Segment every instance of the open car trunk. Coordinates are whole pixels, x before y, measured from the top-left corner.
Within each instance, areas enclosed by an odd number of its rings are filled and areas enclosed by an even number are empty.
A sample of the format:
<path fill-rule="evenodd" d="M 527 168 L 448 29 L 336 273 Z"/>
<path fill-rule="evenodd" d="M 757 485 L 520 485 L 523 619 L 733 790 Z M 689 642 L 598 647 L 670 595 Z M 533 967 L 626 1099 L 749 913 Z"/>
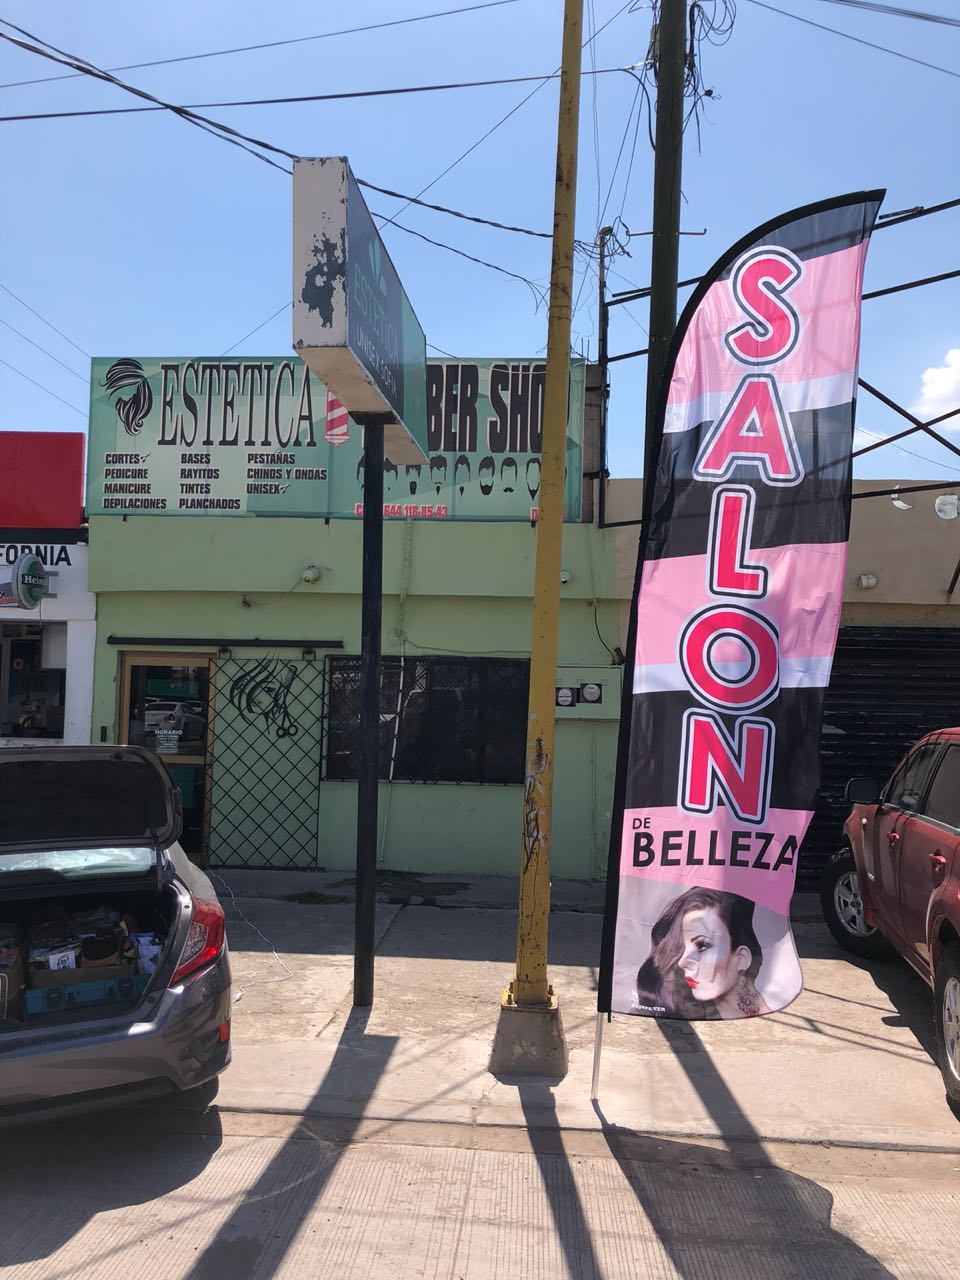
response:
<path fill-rule="evenodd" d="M 93 879 L 84 893 L 53 897 L 48 894 L 0 901 L 0 1034 L 117 1015 L 137 1007 L 159 974 L 162 979 L 179 920 L 180 897 L 173 885 L 136 892 L 111 892 L 108 883 L 100 890 Z"/>
<path fill-rule="evenodd" d="M 170 974 L 170 952 L 177 936 L 183 902 L 166 851 L 180 835 L 180 798 L 163 766 L 151 754 L 136 748 L 18 748 L 0 754 L 0 1034 L 116 1015 L 135 1009 L 151 988 Z"/>

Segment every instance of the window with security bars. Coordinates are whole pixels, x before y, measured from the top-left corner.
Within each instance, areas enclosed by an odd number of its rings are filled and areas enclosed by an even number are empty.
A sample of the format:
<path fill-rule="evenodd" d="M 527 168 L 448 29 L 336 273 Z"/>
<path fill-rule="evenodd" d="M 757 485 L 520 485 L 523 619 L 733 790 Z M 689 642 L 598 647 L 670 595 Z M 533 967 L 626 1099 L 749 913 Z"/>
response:
<path fill-rule="evenodd" d="M 528 661 L 469 658 L 426 657 L 382 658 L 380 698 L 380 777 L 385 780 L 507 784 L 523 783 L 529 671 Z M 360 657 L 328 658 L 328 710 L 326 776 L 332 779 L 356 779 L 359 769 Z"/>

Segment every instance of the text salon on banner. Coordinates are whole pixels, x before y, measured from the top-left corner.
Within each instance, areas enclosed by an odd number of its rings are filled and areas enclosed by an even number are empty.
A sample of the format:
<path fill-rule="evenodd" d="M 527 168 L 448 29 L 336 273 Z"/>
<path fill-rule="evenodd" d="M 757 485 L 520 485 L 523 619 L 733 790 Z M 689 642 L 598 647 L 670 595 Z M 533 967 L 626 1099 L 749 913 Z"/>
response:
<path fill-rule="evenodd" d="M 733 248 L 700 283 L 677 328 L 656 427 L 661 438 L 657 471 L 645 484 L 644 529 L 631 622 L 631 673 L 623 713 L 598 1009 L 657 1017 L 737 1019 L 782 1009 L 798 995 L 802 981 L 788 916 L 799 849 L 811 817 L 819 782 L 819 734 L 839 621 L 849 519 L 852 436 L 859 348 L 860 300 L 866 248 L 882 195 L 874 191 L 806 207 L 760 228 Z"/>

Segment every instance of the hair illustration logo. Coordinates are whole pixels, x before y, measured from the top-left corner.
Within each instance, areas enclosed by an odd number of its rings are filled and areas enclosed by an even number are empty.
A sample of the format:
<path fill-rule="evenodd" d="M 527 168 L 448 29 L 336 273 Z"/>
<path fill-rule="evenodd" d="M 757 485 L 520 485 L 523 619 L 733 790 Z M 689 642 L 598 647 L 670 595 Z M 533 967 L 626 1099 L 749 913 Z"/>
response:
<path fill-rule="evenodd" d="M 262 729 L 268 734 L 272 731 L 277 739 L 295 738 L 300 730 L 289 707 L 290 691 L 299 674 L 296 664 L 276 658 L 264 658 L 232 681 L 229 688 L 229 701 L 247 724 L 262 724 Z"/>
<path fill-rule="evenodd" d="M 120 359 L 111 365 L 101 383 L 107 390 L 126 433 L 131 436 L 138 436 L 153 405 L 153 394 L 141 363 L 134 359 Z M 119 392 L 132 389 L 132 394 L 122 397 Z"/>

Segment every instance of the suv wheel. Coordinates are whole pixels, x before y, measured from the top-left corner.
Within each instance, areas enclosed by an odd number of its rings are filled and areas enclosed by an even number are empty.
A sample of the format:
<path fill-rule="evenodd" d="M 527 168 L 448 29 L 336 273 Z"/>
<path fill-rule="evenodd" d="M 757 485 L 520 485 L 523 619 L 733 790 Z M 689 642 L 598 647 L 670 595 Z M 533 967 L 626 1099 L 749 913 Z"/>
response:
<path fill-rule="evenodd" d="M 943 948 L 936 970 L 934 991 L 936 1036 L 939 1063 L 948 1098 L 955 1104 L 960 1104 L 960 944 L 952 943 Z"/>
<path fill-rule="evenodd" d="M 859 878 L 851 849 L 845 846 L 830 859 L 821 875 L 820 896 L 824 918 L 831 933 L 842 948 L 862 958 L 879 958 L 887 953 L 888 947 L 881 934 L 866 922 L 860 890 Z"/>

